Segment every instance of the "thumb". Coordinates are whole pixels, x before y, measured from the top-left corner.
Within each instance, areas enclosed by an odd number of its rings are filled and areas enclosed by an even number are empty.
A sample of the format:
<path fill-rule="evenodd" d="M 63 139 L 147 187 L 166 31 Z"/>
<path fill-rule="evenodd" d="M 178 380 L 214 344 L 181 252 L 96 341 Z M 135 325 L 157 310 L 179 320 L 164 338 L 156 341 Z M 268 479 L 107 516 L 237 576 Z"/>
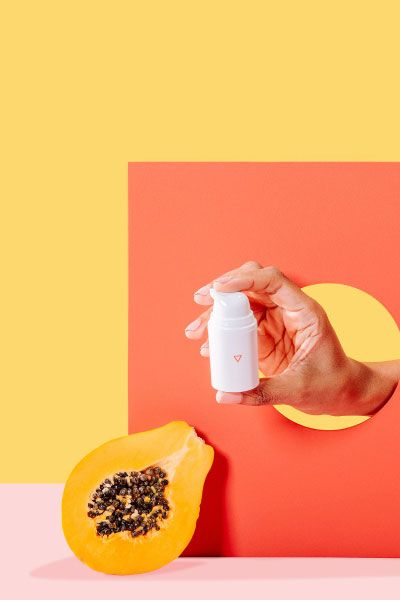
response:
<path fill-rule="evenodd" d="M 216 396 L 216 401 L 220 404 L 240 404 L 252 406 L 269 405 L 288 403 L 288 395 L 287 386 L 285 383 L 285 378 L 280 375 L 270 377 L 262 378 L 258 386 L 252 390 L 241 392 L 231 392 L 217 391 Z M 284 401 L 286 397 L 286 402 Z"/>

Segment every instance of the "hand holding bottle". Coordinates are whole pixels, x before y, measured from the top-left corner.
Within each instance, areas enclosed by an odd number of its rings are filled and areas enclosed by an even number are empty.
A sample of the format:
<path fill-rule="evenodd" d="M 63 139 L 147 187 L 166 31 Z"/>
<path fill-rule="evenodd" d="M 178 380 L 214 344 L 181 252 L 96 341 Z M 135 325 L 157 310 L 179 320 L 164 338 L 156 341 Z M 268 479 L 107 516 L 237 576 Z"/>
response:
<path fill-rule="evenodd" d="M 323 308 L 275 267 L 263 267 L 255 261 L 249 261 L 217 278 L 196 291 L 193 298 L 197 304 L 209 307 L 184 330 L 189 339 L 200 340 L 205 336 L 213 302 L 209 292 L 212 287 L 219 292 L 245 292 L 257 321 L 259 369 L 265 376 L 254 390 L 237 393 L 222 390 L 217 391 L 217 401 L 222 404 L 244 404 L 249 405 L 288 404 L 310 414 L 351 415 L 372 415 L 380 409 L 392 394 L 400 378 L 400 361 L 390 361 L 379 363 L 362 363 L 347 357 Z M 200 348 L 201 356 L 209 357 L 208 340 Z"/>

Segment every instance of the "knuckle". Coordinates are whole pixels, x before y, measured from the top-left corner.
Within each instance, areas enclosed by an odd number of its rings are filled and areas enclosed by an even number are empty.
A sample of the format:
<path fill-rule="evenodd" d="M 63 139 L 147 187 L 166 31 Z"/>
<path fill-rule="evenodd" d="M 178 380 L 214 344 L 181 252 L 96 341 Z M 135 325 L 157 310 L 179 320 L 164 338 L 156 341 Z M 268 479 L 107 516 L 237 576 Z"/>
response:
<path fill-rule="evenodd" d="M 270 405 L 274 404 L 274 394 L 266 387 L 268 386 L 262 386 L 260 389 L 260 404 L 265 405 Z"/>
<path fill-rule="evenodd" d="M 248 260 L 250 261 L 246 261 L 242 266 L 242 268 L 249 269 L 261 269 L 262 267 L 262 266 L 258 261 L 254 260 Z"/>
<path fill-rule="evenodd" d="M 276 278 L 274 277 L 279 277 L 283 275 L 281 271 L 278 267 L 272 265 L 264 268 L 264 271 L 270 276 Z"/>
<path fill-rule="evenodd" d="M 281 271 L 277 267 L 273 266 L 269 266 L 262 269 L 262 281 L 264 282 L 264 286 L 263 291 L 270 293 L 275 293 L 279 289 L 282 284 L 283 278 L 284 277 Z"/>
<path fill-rule="evenodd" d="M 252 391 L 245 393 L 249 398 L 248 404 L 257 406 L 264 405 L 270 405 L 274 403 L 274 396 L 269 389 L 265 386 L 260 386 Z"/>

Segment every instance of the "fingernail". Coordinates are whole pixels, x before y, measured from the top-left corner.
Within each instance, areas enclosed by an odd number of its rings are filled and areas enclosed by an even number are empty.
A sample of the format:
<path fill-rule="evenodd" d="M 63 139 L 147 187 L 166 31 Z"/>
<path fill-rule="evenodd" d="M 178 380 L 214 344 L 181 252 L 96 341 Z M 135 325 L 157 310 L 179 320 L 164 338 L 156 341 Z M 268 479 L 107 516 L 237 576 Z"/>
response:
<path fill-rule="evenodd" d="M 185 331 L 193 331 L 197 329 L 200 325 L 201 324 L 201 320 L 200 319 L 196 319 L 196 320 L 189 324 L 185 329 Z"/>
<path fill-rule="evenodd" d="M 209 349 L 207 345 L 204 345 L 200 347 L 200 353 L 202 356 L 206 356 L 208 355 L 208 351 Z"/>
<path fill-rule="evenodd" d="M 204 286 L 200 288 L 193 294 L 195 295 L 199 295 L 206 296 L 209 292 L 209 286 Z"/>
<path fill-rule="evenodd" d="M 240 393 L 230 393 L 221 391 L 217 391 L 216 396 L 216 401 L 220 404 L 237 404 L 241 403 L 242 399 L 242 394 Z"/>
<path fill-rule="evenodd" d="M 230 275 L 225 275 L 227 276 L 223 276 L 216 279 L 213 281 L 220 283 L 224 283 L 230 280 L 234 276 Z"/>

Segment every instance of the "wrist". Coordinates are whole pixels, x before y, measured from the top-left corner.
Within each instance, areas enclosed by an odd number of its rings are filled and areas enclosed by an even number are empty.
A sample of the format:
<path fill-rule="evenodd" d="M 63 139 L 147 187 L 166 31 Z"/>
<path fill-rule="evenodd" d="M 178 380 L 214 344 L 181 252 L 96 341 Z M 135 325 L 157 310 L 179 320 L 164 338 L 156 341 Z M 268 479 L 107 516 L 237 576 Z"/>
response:
<path fill-rule="evenodd" d="M 360 362 L 349 358 L 349 370 L 344 392 L 344 402 L 348 407 L 349 411 L 346 414 L 372 416 L 382 408 L 393 394 L 400 379 L 400 361 L 393 361 L 370 363 Z"/>

